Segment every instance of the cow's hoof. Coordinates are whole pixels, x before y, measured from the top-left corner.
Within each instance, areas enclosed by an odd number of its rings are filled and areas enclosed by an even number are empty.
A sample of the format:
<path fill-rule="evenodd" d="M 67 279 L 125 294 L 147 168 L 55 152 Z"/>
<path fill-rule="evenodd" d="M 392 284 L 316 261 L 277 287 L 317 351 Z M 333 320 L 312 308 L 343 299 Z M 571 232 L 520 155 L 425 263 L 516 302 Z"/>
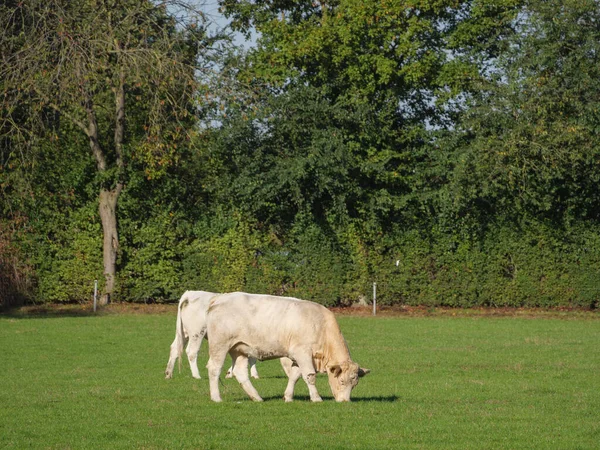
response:
<path fill-rule="evenodd" d="M 293 398 L 287 398 L 285 397 L 283 398 L 286 403 L 290 403 L 293 402 Z"/>
<path fill-rule="evenodd" d="M 257 374 L 256 376 L 252 375 L 251 377 L 254 379 L 260 379 L 260 378 Z"/>
<path fill-rule="evenodd" d="M 165 372 L 165 379 L 170 379 L 172 378 L 172 374 L 168 372 Z"/>
<path fill-rule="evenodd" d="M 255 397 L 251 399 L 255 402 L 263 402 L 263 399 L 260 397 Z"/>
<path fill-rule="evenodd" d="M 312 398 L 311 401 L 316 403 L 321 402 L 323 401 L 321 397 L 315 397 L 317 398 Z"/>

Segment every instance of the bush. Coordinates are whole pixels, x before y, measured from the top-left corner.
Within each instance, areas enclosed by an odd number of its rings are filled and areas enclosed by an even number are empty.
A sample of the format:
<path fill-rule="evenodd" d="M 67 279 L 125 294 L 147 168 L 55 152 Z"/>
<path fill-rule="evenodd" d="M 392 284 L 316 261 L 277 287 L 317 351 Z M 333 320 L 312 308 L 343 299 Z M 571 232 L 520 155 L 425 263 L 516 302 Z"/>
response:
<path fill-rule="evenodd" d="M 600 296 L 600 239 L 597 231 L 590 229 L 579 229 L 561 233 L 539 224 L 531 224 L 523 228 L 502 226 L 492 230 L 480 240 L 460 240 L 458 236 L 440 234 L 424 238 L 415 232 L 399 236 L 394 252 L 389 250 L 389 264 L 377 271 L 376 276 L 378 283 L 378 301 L 382 304 L 397 304 L 461 307 L 485 306 L 500 307 L 570 307 L 595 308 Z M 400 261 L 397 268 L 392 260 Z"/>
<path fill-rule="evenodd" d="M 31 254 L 32 262 L 36 268 L 37 284 L 36 300 L 44 302 L 56 302 L 61 303 L 90 301 L 93 297 L 94 280 L 98 280 L 101 285 L 103 281 L 102 252 L 102 238 L 100 222 L 95 213 L 96 204 L 90 204 L 73 211 L 62 220 L 58 217 L 48 225 L 54 231 L 44 236 L 42 230 L 29 236 L 24 248 Z"/>
<path fill-rule="evenodd" d="M 180 257 L 181 247 L 178 231 L 173 223 L 172 218 L 167 212 L 154 217 L 150 217 L 143 221 L 128 221 L 121 236 L 121 255 L 117 297 L 135 302 L 177 300 L 185 289 L 180 281 Z"/>
<path fill-rule="evenodd" d="M 32 267 L 28 264 L 27 260 L 14 242 L 15 234 L 13 226 L 17 224 L 19 220 L 15 220 L 10 224 L 7 222 L 0 222 L 0 306 L 5 307 L 10 307 L 22 305 L 27 300 L 33 298 L 34 274 Z"/>
<path fill-rule="evenodd" d="M 297 226 L 284 243 L 273 234 L 260 229 L 259 225 L 235 215 L 228 219 L 216 215 L 210 224 L 205 223 L 199 227 L 199 236 L 186 250 L 182 265 L 183 271 L 182 278 L 189 289 L 198 289 L 219 292 L 242 290 L 250 292 L 295 296 L 316 301 L 326 305 L 334 305 L 341 301 L 345 278 L 346 265 L 333 239 L 325 235 L 317 225 Z"/>

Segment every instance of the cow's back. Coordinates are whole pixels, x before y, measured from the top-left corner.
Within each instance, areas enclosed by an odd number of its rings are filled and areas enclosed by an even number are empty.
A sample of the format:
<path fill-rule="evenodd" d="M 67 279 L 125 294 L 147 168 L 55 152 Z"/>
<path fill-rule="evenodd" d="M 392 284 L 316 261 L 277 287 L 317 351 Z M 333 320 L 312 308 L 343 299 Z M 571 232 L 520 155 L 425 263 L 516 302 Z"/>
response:
<path fill-rule="evenodd" d="M 211 300 L 207 318 L 208 327 L 207 329 L 210 339 L 217 339 L 223 345 L 231 347 L 237 345 L 250 355 L 260 359 L 269 359 L 287 355 L 290 347 L 299 346 L 315 347 L 321 345 L 323 338 L 323 332 L 332 313 L 322 306 L 312 302 L 286 297 L 241 293 L 237 292 L 216 296 Z"/>

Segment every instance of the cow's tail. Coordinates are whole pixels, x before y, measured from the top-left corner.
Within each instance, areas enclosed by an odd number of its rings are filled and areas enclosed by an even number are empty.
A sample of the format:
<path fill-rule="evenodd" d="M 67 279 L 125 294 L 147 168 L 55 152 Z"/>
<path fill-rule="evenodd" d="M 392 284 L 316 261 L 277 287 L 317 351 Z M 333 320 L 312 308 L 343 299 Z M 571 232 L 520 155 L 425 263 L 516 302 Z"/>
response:
<path fill-rule="evenodd" d="M 182 366 L 182 356 L 184 347 L 185 339 L 185 334 L 183 326 L 182 317 L 182 311 L 184 307 L 188 305 L 189 301 L 186 295 L 184 294 L 181 299 L 178 306 L 177 319 L 176 327 L 177 347 L 178 363 L 179 371 L 181 374 Z"/>

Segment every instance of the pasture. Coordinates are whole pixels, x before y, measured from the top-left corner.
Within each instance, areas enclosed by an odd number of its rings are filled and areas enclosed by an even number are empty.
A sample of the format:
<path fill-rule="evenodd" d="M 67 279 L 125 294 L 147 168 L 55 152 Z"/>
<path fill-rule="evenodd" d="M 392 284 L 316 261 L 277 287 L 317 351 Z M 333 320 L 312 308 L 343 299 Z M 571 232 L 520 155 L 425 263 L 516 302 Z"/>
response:
<path fill-rule="evenodd" d="M 163 378 L 175 324 L 175 306 L 170 314 L 137 314 L 0 316 L 0 448 L 134 448 L 155 449 L 178 448 L 215 449 L 350 449 L 427 448 L 456 449 L 597 449 L 600 441 L 600 322 L 598 314 L 566 314 L 562 317 L 483 317 L 461 313 L 456 317 L 375 317 L 337 316 L 354 360 L 373 370 L 353 392 L 353 403 L 337 404 L 332 398 L 325 375 L 319 375 L 318 388 L 325 402 L 310 404 L 303 381 L 298 382 L 295 402 L 286 405 L 281 399 L 287 381 L 277 360 L 257 364 L 261 379 L 252 381 L 266 402 L 258 404 L 250 401 L 236 381 L 222 378 L 223 404 L 211 403 L 206 370 L 207 342 L 202 345 L 199 361 L 202 380 L 193 380 L 186 360 L 170 381 Z"/>

